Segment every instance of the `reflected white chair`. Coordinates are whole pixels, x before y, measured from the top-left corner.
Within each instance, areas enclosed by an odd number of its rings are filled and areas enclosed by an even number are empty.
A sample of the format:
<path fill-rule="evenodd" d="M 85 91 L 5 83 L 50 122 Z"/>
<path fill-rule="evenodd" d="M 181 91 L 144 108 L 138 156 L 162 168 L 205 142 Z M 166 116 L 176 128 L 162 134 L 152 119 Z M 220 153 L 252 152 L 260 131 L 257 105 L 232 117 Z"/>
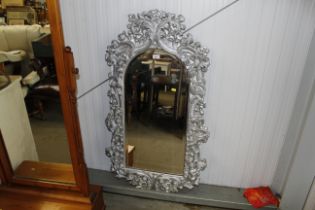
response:
<path fill-rule="evenodd" d="M 31 42 L 36 38 L 40 37 L 41 33 L 41 25 L 6 25 L 4 26 L 0 26 L 0 62 L 23 62 L 23 65 L 21 65 L 21 74 L 23 77 L 30 73 L 28 66 L 28 60 L 34 58 L 34 55 Z"/>

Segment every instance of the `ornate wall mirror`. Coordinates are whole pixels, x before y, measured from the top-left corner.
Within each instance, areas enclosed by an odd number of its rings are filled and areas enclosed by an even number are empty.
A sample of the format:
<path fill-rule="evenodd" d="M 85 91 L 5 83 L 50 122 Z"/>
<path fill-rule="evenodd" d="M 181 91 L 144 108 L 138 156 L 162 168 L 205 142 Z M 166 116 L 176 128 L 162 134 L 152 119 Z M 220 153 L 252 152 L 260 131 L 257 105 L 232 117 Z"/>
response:
<path fill-rule="evenodd" d="M 132 184 L 142 189 L 152 189 L 168 192 L 176 192 L 184 187 L 191 188 L 199 183 L 200 172 L 206 167 L 206 161 L 200 157 L 200 144 L 206 142 L 209 135 L 204 123 L 204 109 L 205 105 L 204 98 L 206 90 L 204 74 L 207 70 L 209 65 L 208 50 L 193 40 L 191 35 L 185 33 L 184 16 L 176 15 L 162 11 L 152 10 L 135 15 L 129 15 L 128 31 L 118 35 L 118 40 L 114 40 L 108 47 L 106 53 L 107 64 L 111 66 L 110 79 L 110 87 L 108 94 L 110 105 L 110 111 L 106 119 L 106 126 L 112 134 L 111 147 L 106 149 L 106 155 L 111 159 L 113 171 L 121 178 L 125 178 Z"/>

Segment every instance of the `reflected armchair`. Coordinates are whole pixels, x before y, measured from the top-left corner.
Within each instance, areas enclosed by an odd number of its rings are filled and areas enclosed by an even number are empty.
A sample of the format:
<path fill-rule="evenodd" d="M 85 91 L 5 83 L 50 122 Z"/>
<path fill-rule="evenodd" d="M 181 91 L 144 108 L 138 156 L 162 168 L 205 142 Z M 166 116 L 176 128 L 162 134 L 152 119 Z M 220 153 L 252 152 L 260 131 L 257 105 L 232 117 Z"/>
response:
<path fill-rule="evenodd" d="M 30 71 L 28 67 L 29 59 L 34 58 L 34 54 L 32 48 L 32 40 L 38 38 L 41 34 L 41 25 L 7 25 L 5 26 L 0 26 L 0 63 L 9 62 L 23 62 L 23 65 L 21 65 L 21 69 L 19 73 L 23 76 L 23 77 L 27 75 Z"/>

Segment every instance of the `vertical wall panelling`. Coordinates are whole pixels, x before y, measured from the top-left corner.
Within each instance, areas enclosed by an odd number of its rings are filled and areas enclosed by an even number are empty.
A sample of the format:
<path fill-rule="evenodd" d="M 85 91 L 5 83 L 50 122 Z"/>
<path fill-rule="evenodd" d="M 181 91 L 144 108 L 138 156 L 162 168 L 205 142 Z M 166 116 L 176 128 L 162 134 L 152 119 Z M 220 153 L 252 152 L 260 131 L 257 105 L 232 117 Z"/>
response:
<path fill-rule="evenodd" d="M 315 90 L 315 81 L 313 81 L 312 93 L 308 102 L 308 107 L 307 114 L 305 117 L 305 123 L 302 128 L 301 134 L 299 138 L 299 143 L 297 149 L 296 154 L 293 161 L 292 166 L 288 174 L 288 179 L 284 188 L 283 196 L 281 202 L 280 209 L 287 210 L 295 210 L 300 209 L 309 210 L 314 209 L 314 206 L 308 209 L 306 205 L 305 207 L 308 195 L 312 196 L 311 188 L 313 183 L 315 171 L 315 165 L 310 163 L 315 163 L 315 155 L 314 150 L 315 144 L 314 137 L 315 133 L 314 129 L 315 119 L 315 100 L 314 96 Z"/>
<path fill-rule="evenodd" d="M 204 183 L 229 186 L 242 187 L 271 184 L 276 168 L 301 78 L 306 57 L 314 27 L 314 0 L 273 0 L 259 1 L 241 0 L 236 4 L 190 31 L 197 40 L 210 49 L 211 66 L 210 71 L 206 74 L 208 91 L 207 95 L 206 122 L 211 133 L 208 143 L 202 146 L 202 156 L 207 159 L 208 165 L 200 180 Z M 78 82 L 79 95 L 106 79 L 109 70 L 104 59 L 106 47 L 120 33 L 125 30 L 129 14 L 151 9 L 160 9 L 171 12 L 185 15 L 187 28 L 191 26 L 217 10 L 232 2 L 232 0 L 197 0 L 161 0 L 157 1 L 147 0 L 93 0 L 89 1 L 81 0 L 66 0 L 61 2 L 61 6 L 66 44 L 72 46 L 74 52 L 76 64 L 80 69 L 80 78 Z M 106 83 L 79 100 L 79 112 L 85 149 L 85 154 L 88 167 L 109 170 L 110 163 L 104 152 L 105 145 L 109 144 L 110 139 L 104 123 L 108 108 L 108 103 L 106 94 L 107 84 Z"/>
<path fill-rule="evenodd" d="M 314 60 L 315 52 L 315 36 L 313 35 L 309 51 L 301 81 L 294 108 L 292 114 L 289 126 L 285 138 L 285 143 L 282 149 L 277 168 L 273 182 L 272 187 L 276 192 L 283 193 L 283 187 L 286 181 L 287 175 L 290 168 L 291 163 L 295 153 L 301 132 L 301 128 L 303 127 L 305 115 L 309 99 L 310 98 L 313 81 L 315 77 L 315 64 Z M 314 25 L 314 19 L 310 19 L 312 20 Z"/>

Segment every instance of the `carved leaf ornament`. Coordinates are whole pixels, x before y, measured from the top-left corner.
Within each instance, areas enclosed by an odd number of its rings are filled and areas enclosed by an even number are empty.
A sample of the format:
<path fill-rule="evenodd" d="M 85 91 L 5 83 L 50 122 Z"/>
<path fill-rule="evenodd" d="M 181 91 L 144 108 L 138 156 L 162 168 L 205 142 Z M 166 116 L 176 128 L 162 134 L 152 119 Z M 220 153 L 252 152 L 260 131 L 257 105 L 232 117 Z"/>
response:
<path fill-rule="evenodd" d="M 208 56 L 209 50 L 201 46 L 200 42 L 195 42 L 190 34 L 184 34 L 185 28 L 183 16 L 152 9 L 151 11 L 129 15 L 129 22 L 127 26 L 127 30 L 118 35 L 118 39 L 111 42 L 106 51 L 106 62 L 111 68 L 109 75 L 110 79 L 109 84 L 110 88 L 107 94 L 109 98 L 110 110 L 106 119 L 106 125 L 108 129 L 112 134 L 111 141 L 111 147 L 106 148 L 106 155 L 111 159 L 112 165 L 111 170 L 117 174 L 117 177 L 125 178 L 133 185 L 140 189 L 153 190 L 168 192 L 175 192 L 185 187 L 190 189 L 199 184 L 200 173 L 206 166 L 206 160 L 200 158 L 200 144 L 208 141 L 209 133 L 204 123 L 204 112 L 205 104 L 204 99 L 206 91 L 206 83 L 204 75 L 210 64 Z M 130 62 L 136 57 L 147 50 L 154 48 L 162 49 L 169 53 L 174 55 L 184 63 L 189 79 L 189 91 L 188 118 L 186 136 L 186 147 L 184 172 L 182 176 L 155 172 L 131 168 L 127 168 L 125 162 L 125 150 L 124 142 L 125 136 L 124 113 L 124 74 L 127 69 Z"/>

